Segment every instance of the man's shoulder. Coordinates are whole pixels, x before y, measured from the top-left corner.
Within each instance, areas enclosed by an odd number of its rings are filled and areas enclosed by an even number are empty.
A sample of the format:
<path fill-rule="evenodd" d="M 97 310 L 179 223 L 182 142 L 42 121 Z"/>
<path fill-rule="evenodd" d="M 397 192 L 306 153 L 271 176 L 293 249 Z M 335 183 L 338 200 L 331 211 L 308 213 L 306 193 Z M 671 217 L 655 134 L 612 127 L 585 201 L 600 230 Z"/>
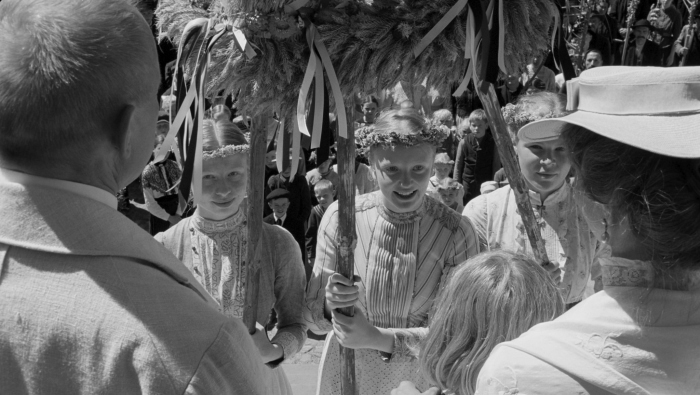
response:
<path fill-rule="evenodd" d="M 0 333 L 0 341 L 13 345 L 23 344 L 32 359 L 40 360 L 51 366 L 45 374 L 52 375 L 71 375 L 70 371 L 64 371 L 65 365 L 86 371 L 97 371 L 96 375 L 111 374 L 123 381 L 143 382 L 168 393 L 176 387 L 181 394 L 197 370 L 201 360 L 217 340 L 223 327 L 231 326 L 230 320 L 206 303 L 197 293 L 154 266 L 124 257 L 66 255 L 11 247 L 7 252 L 5 273 L 0 289 L 0 293 L 9 297 L 10 303 L 0 303 L 0 326 L 6 327 L 20 324 L 26 329 Z M 50 352 L 44 352 L 57 335 L 64 340 Z M 126 361 L 133 367 L 125 370 L 117 368 Z M 117 364 L 115 372 L 99 369 Z M 32 365 L 30 359 L 18 362 Z M 83 366 L 88 360 L 91 366 Z"/>

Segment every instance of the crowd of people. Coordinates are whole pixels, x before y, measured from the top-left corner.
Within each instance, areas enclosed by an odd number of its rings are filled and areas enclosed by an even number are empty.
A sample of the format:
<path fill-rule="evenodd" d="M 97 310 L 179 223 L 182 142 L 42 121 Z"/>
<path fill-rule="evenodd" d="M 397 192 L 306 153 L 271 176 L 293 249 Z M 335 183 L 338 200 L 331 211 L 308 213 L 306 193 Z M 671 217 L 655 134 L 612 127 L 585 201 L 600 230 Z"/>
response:
<path fill-rule="evenodd" d="M 130 393 L 243 394 L 292 394 L 292 386 L 280 365 L 298 353 L 308 338 L 325 340 L 317 387 L 319 395 L 341 395 L 340 346 L 354 349 L 357 393 L 394 395 L 479 394 L 700 394 L 700 67 L 630 67 L 674 65 L 670 58 L 685 55 L 689 66 L 698 43 L 681 38 L 698 30 L 680 26 L 684 17 L 673 0 L 654 5 L 640 0 L 629 55 L 615 67 L 616 42 L 599 44 L 626 25 L 624 2 L 597 1 L 583 73 L 561 95 L 556 76 L 537 56 L 521 76 L 507 76 L 498 90 L 507 127 L 549 263 L 535 262 L 527 231 L 483 109 L 427 108 L 394 95 L 366 95 L 357 101 L 355 133 L 358 155 L 354 171 L 356 242 L 349 247 L 342 237 L 338 198 L 341 187 L 333 145 L 305 152 L 295 165 L 271 143 L 265 158 L 265 200 L 259 268 L 248 263 L 247 188 L 250 171 L 247 120 L 224 102 L 211 107 L 202 125 L 201 195 L 197 204 L 183 200 L 178 145 L 156 160 L 171 125 L 158 102 L 163 80 L 146 1 L 4 0 L 0 4 L 0 182 L 0 348 L 0 392 L 16 394 Z M 247 273 L 258 269 L 256 330 L 251 335 L 240 320 L 246 312 Z M 350 278 L 337 272 L 338 258 L 350 249 L 354 252 L 354 275 Z M 132 221 L 133 205 L 142 207 L 148 220 Z M 340 311 L 354 306 L 353 317 Z"/>

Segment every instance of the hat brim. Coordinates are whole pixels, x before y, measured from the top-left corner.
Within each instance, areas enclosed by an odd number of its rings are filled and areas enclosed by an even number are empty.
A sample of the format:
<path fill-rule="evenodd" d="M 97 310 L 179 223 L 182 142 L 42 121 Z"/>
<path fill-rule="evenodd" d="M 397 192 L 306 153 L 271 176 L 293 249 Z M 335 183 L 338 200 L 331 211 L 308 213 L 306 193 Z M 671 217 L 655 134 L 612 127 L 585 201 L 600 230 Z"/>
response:
<path fill-rule="evenodd" d="M 667 156 L 682 158 L 700 158 L 700 113 L 694 114 L 630 115 L 614 115 L 588 112 L 580 110 L 564 117 L 553 119 L 546 119 L 534 122 L 523 127 L 519 133 L 526 135 L 527 139 L 544 141 L 558 136 L 567 124 L 576 125 L 613 140 L 651 152 Z"/>

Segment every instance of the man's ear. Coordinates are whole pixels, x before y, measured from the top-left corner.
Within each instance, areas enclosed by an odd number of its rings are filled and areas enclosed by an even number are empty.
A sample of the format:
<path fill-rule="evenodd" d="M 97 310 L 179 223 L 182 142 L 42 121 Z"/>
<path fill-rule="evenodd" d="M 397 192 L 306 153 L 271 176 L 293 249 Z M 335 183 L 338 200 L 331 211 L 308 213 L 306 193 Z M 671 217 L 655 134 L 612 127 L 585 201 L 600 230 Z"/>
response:
<path fill-rule="evenodd" d="M 132 152 L 132 143 L 134 139 L 134 135 L 137 131 L 132 125 L 132 121 L 134 117 L 135 109 L 133 105 L 129 104 L 124 106 L 117 116 L 116 128 L 113 132 L 113 142 L 115 146 L 119 151 L 120 155 L 125 158 L 129 158 Z"/>

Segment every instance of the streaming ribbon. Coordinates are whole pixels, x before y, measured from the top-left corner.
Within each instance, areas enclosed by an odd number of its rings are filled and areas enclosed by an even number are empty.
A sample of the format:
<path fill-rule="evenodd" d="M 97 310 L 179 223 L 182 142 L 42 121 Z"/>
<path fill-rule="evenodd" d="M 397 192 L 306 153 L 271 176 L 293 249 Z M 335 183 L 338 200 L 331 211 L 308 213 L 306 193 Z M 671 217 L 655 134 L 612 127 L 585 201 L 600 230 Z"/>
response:
<path fill-rule="evenodd" d="M 256 55 L 245 39 L 241 40 L 242 33 L 238 30 L 229 25 L 218 24 L 215 28 L 211 19 L 199 18 L 188 23 L 183 31 L 179 44 L 171 95 L 176 95 L 174 120 L 171 112 L 171 127 L 163 143 L 154 156 L 156 164 L 164 161 L 177 138 L 180 155 L 178 160 L 183 170 L 180 182 L 179 199 L 180 208 L 184 210 L 191 191 L 195 204 L 198 204 L 201 197 L 202 185 L 202 138 L 201 129 L 203 124 L 207 74 L 208 66 L 211 62 L 211 53 L 217 41 L 229 31 L 233 31 L 236 42 L 249 58 Z M 194 71 L 188 87 L 184 77 L 184 64 L 194 51 L 196 42 L 203 41 L 198 49 Z"/>

